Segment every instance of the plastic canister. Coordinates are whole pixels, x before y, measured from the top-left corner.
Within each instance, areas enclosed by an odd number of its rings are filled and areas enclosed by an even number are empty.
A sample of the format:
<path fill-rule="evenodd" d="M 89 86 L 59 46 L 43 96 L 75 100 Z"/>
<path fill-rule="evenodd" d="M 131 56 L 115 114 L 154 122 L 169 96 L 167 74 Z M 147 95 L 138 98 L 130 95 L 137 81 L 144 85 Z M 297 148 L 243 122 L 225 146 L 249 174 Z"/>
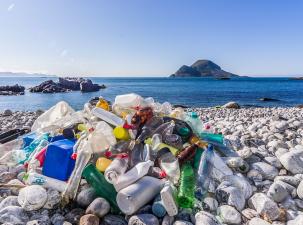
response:
<path fill-rule="evenodd" d="M 97 159 L 96 163 L 96 167 L 98 171 L 103 172 L 105 171 L 108 166 L 112 163 L 112 160 L 108 159 L 104 157 L 101 157 Z"/>
<path fill-rule="evenodd" d="M 178 207 L 175 200 L 176 190 L 174 190 L 175 188 L 168 184 L 169 185 L 165 185 L 163 189 L 162 189 L 160 193 L 163 205 L 167 212 L 169 216 L 174 216 L 178 214 Z"/>
<path fill-rule="evenodd" d="M 45 159 L 42 171 L 43 175 L 64 181 L 67 181 L 73 170 L 75 165 L 75 161 L 71 157 L 73 153 L 73 147 L 75 143 L 72 141 L 67 139 L 63 139 L 49 144 L 46 152 Z"/>
<path fill-rule="evenodd" d="M 139 180 L 135 183 L 125 188 L 118 192 L 117 197 L 117 203 L 122 212 L 127 215 L 131 215 L 154 198 L 160 191 L 164 184 L 164 181 L 153 177 L 145 176 Z"/>

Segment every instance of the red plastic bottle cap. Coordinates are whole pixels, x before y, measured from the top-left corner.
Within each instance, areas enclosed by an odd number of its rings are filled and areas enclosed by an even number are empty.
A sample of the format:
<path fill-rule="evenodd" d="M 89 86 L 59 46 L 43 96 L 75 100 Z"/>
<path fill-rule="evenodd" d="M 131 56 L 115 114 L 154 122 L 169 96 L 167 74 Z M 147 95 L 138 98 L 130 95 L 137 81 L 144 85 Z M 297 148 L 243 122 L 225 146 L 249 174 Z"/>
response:
<path fill-rule="evenodd" d="M 28 162 L 27 162 L 23 165 L 26 170 L 28 167 Z"/>
<path fill-rule="evenodd" d="M 125 124 L 124 122 L 123 128 L 128 129 L 134 129 L 136 128 L 132 125 L 130 125 L 126 122 Z"/>
<path fill-rule="evenodd" d="M 210 129 L 211 127 L 208 123 L 205 127 L 206 129 Z"/>
<path fill-rule="evenodd" d="M 112 156 L 112 152 L 108 151 L 106 151 L 104 155 L 106 158 L 110 158 Z"/>
<path fill-rule="evenodd" d="M 160 178 L 165 178 L 167 175 L 165 171 L 161 171 L 159 174 Z"/>
<path fill-rule="evenodd" d="M 87 131 L 92 132 L 94 131 L 94 128 L 92 127 Z"/>
<path fill-rule="evenodd" d="M 77 156 L 77 153 L 73 153 L 71 156 L 72 159 L 75 160 L 76 160 Z"/>

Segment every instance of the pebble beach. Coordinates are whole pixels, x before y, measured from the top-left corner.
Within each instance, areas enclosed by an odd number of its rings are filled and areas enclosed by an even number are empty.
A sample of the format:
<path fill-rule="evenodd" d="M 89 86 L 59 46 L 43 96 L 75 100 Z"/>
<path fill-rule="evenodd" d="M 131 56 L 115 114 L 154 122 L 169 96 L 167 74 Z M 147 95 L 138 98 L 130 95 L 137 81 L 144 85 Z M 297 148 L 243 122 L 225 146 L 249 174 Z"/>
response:
<path fill-rule="evenodd" d="M 292 107 L 288 108 L 245 108 L 241 109 L 211 108 L 191 108 L 187 111 L 194 111 L 198 113 L 203 121 L 207 121 L 215 127 L 216 132 L 222 133 L 230 142 L 234 149 L 249 166 L 249 170 L 241 175 L 246 182 L 239 181 L 245 190 L 249 192 L 248 196 L 239 196 L 235 192 L 225 190 L 234 185 L 233 181 L 226 181 L 225 186 L 214 184 L 214 194 L 204 198 L 203 210 L 198 212 L 183 210 L 174 218 L 167 215 L 163 218 L 159 218 L 152 214 L 150 205 L 140 210 L 133 216 L 110 215 L 108 204 L 105 199 L 97 198 L 92 188 L 86 184 L 82 183 L 76 202 L 63 209 L 60 208 L 60 193 L 54 190 L 47 190 L 47 201 L 43 208 L 37 211 L 24 211 L 19 205 L 18 200 L 19 188 L 0 187 L 0 224 L 26 224 L 30 225 L 39 224 L 79 224 L 83 225 L 97 224 L 108 225 L 156 225 L 160 224 L 167 225 L 189 225 L 193 224 L 202 225 L 235 224 L 262 225 L 288 225 L 303 224 L 303 109 Z M 39 110 L 35 112 L 13 112 L 6 110 L 0 113 L 0 132 L 10 129 L 31 127 L 34 121 L 43 111 Z M 22 166 L 12 168 L 0 164 L 0 184 L 10 184 L 23 185 L 22 178 L 24 171 Z M 227 196 L 220 196 L 218 189 L 224 189 Z"/>

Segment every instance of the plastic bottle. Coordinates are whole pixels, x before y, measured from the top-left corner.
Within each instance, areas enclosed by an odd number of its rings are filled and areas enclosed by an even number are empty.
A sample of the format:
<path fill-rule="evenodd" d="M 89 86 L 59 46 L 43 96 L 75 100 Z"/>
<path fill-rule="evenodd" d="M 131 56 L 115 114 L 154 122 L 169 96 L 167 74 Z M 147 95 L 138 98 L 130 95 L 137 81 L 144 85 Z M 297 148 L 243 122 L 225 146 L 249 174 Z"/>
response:
<path fill-rule="evenodd" d="M 62 192 L 66 189 L 67 185 L 67 183 L 63 181 L 62 181 L 52 178 L 33 172 L 29 172 L 31 173 L 26 174 L 23 179 L 24 179 L 25 183 L 29 185 L 40 185 L 44 187 L 44 188 L 48 188 L 56 190 L 60 192 Z"/>
<path fill-rule="evenodd" d="M 162 117 L 155 117 L 155 116 L 148 120 L 142 128 L 141 132 L 137 138 L 137 140 L 141 142 L 148 138 L 149 137 L 151 137 L 153 132 L 161 125 L 163 124 L 163 120 Z"/>
<path fill-rule="evenodd" d="M 121 154 L 117 156 L 107 168 L 104 173 L 105 178 L 109 183 L 114 184 L 116 183 L 119 177 L 125 173 L 128 167 L 128 165 L 129 159 L 127 154 Z"/>
<path fill-rule="evenodd" d="M 196 112 L 190 112 L 186 117 L 186 122 L 188 122 L 188 123 L 191 127 L 193 129 L 194 133 L 198 134 L 202 132 L 203 130 L 203 124 L 198 115 Z"/>
<path fill-rule="evenodd" d="M 118 139 L 121 140 L 129 140 L 130 138 L 130 134 L 129 136 L 128 130 L 120 126 L 116 127 L 115 127 L 113 131 L 114 136 Z"/>
<path fill-rule="evenodd" d="M 166 210 L 163 204 L 163 200 L 162 202 L 161 197 L 159 194 L 154 200 L 153 204 L 152 205 L 152 210 L 153 214 L 159 218 L 164 217 L 166 214 Z"/>
<path fill-rule="evenodd" d="M 110 157 L 114 155 L 124 153 L 128 153 L 130 150 L 131 146 L 130 146 L 132 142 L 130 141 L 126 141 L 120 140 L 122 141 L 118 141 L 115 145 L 111 145 L 109 149 L 105 154 L 106 157 Z"/>
<path fill-rule="evenodd" d="M 92 110 L 92 114 L 105 121 L 114 126 L 123 126 L 124 122 L 125 121 L 121 118 L 110 112 L 100 108 L 95 108 L 93 109 Z"/>
<path fill-rule="evenodd" d="M 200 162 L 197 172 L 196 187 L 195 197 L 199 200 L 202 201 L 207 193 L 208 191 L 209 186 L 210 182 L 210 174 L 212 169 L 212 165 L 210 162 L 213 157 L 214 157 L 214 153 L 213 146 L 211 145 L 209 145 L 206 151 L 203 152 Z"/>
<path fill-rule="evenodd" d="M 141 162 L 139 163 L 130 170 L 127 172 L 123 174 L 118 177 L 117 182 L 114 183 L 114 186 L 117 191 L 119 191 L 124 188 L 134 183 L 141 178 L 147 174 L 150 168 L 150 167 L 154 165 L 154 162 L 152 161 L 148 161 L 146 162 Z"/>
<path fill-rule="evenodd" d="M 164 123 L 161 125 L 155 130 L 154 129 L 153 135 L 156 134 L 158 134 L 162 136 L 163 138 L 165 135 L 169 135 L 172 134 L 175 126 L 175 123 L 172 119 L 172 121 Z"/>
<path fill-rule="evenodd" d="M 97 195 L 104 198 L 108 201 L 115 212 L 119 212 L 119 208 L 117 204 L 116 199 L 117 194 L 112 184 L 108 183 L 104 177 L 103 174 L 98 171 L 92 164 L 88 164 L 84 169 L 82 175 L 86 180 L 94 189 Z"/>
<path fill-rule="evenodd" d="M 96 107 L 101 108 L 107 111 L 111 110 L 110 109 L 109 103 L 102 97 L 99 97 L 99 101 L 97 102 Z"/>
<path fill-rule="evenodd" d="M 96 167 L 98 171 L 103 172 L 107 169 L 112 162 L 113 161 L 104 157 L 101 157 L 97 159 L 96 163 Z"/>
<path fill-rule="evenodd" d="M 131 121 L 131 125 L 135 127 L 136 128 L 138 128 L 142 126 L 149 120 L 153 117 L 153 112 L 152 108 L 148 107 L 144 107 L 146 108 L 141 108 L 137 111 L 136 112 L 134 116 L 132 117 Z"/>
<path fill-rule="evenodd" d="M 158 151 L 163 148 L 167 148 L 171 151 L 173 155 L 177 155 L 179 151 L 179 149 L 173 147 L 161 142 L 161 139 L 157 138 L 160 136 L 156 134 L 156 135 L 153 136 L 153 138 L 150 138 L 146 139 L 144 143 L 149 144 L 152 146 L 153 151 L 157 152 Z"/>
<path fill-rule="evenodd" d="M 171 152 L 168 148 L 164 148 L 158 151 L 158 161 L 161 169 L 163 169 L 167 175 L 170 181 L 171 179 L 172 183 L 177 184 L 179 180 L 180 176 L 180 169 L 178 160 Z"/>
<path fill-rule="evenodd" d="M 165 123 L 173 120 L 175 122 L 175 126 L 173 132 L 173 133 L 178 135 L 182 137 L 183 143 L 187 142 L 189 139 L 193 134 L 192 128 L 188 125 L 185 121 L 170 117 L 163 117 Z"/>
<path fill-rule="evenodd" d="M 166 177 L 167 176 L 165 172 L 165 171 L 158 167 L 150 167 L 149 171 L 148 171 L 147 175 L 150 176 L 161 179 Z"/>
<path fill-rule="evenodd" d="M 198 169 L 202 155 L 202 154 L 204 151 L 205 150 L 199 147 L 196 149 L 195 157 L 194 155 L 194 160 L 192 161 L 194 161 L 193 165 L 194 169 Z"/>
<path fill-rule="evenodd" d="M 131 215 L 135 213 L 136 211 L 149 202 L 160 192 L 164 184 L 164 181 L 153 177 L 145 176 L 144 177 L 140 179 L 135 183 L 125 188 L 118 192 L 117 197 L 117 202 L 119 207 L 123 213 L 127 215 Z"/>
<path fill-rule="evenodd" d="M 201 140 L 198 136 L 194 135 L 189 139 L 189 143 L 192 144 L 196 144 L 196 145 L 200 147 L 198 148 L 204 148 L 208 146 L 208 143 L 204 141 Z"/>
<path fill-rule="evenodd" d="M 162 137 L 164 143 L 171 146 L 176 148 L 178 149 L 182 149 L 183 147 L 183 143 L 182 139 L 179 135 L 175 134 L 168 134 L 170 135 L 166 135 Z"/>
<path fill-rule="evenodd" d="M 219 144 L 223 144 L 223 138 L 224 138 L 222 134 L 217 134 L 211 133 L 202 132 L 198 134 L 200 135 L 199 136 L 202 140 L 216 142 Z"/>
<path fill-rule="evenodd" d="M 178 155 L 177 157 L 179 161 L 180 166 L 181 165 L 186 162 L 194 158 L 196 151 L 196 150 L 198 147 L 198 146 L 194 144 L 195 145 L 192 145 L 188 146 L 181 151 Z"/>
<path fill-rule="evenodd" d="M 163 205 L 169 216 L 174 216 L 178 214 L 178 206 L 176 202 L 176 196 L 177 192 L 176 188 L 172 186 L 169 182 L 166 182 L 165 186 L 163 188 L 160 193 L 163 204 Z"/>
<path fill-rule="evenodd" d="M 141 143 L 134 143 L 136 144 L 131 143 L 130 154 L 130 158 L 129 165 L 131 168 L 138 164 L 139 163 L 144 161 L 143 156 L 144 158 L 143 153 L 145 152 L 141 151 L 144 149 L 144 145 Z"/>
<path fill-rule="evenodd" d="M 195 198 L 194 196 L 195 182 L 195 178 L 193 169 L 189 163 L 183 165 L 181 172 L 180 184 L 179 187 L 177 199 L 178 205 L 182 208 L 192 208 L 194 203 Z"/>

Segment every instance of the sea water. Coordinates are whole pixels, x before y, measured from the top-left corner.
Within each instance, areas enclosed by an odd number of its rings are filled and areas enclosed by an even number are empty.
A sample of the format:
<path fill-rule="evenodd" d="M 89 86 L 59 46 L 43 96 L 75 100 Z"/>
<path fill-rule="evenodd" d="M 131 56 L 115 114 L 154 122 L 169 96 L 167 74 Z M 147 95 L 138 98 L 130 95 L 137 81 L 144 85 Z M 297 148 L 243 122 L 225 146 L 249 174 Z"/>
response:
<path fill-rule="evenodd" d="M 281 107 L 294 106 L 299 104 L 303 104 L 303 80 L 292 80 L 288 78 L 249 78 L 245 77 L 226 80 L 216 80 L 212 78 L 179 78 L 157 77 L 144 77 L 136 78 L 126 77 L 120 78 L 96 77 L 92 77 L 93 83 L 104 84 L 108 87 L 97 92 L 85 93 L 77 91 L 66 93 L 45 94 L 41 93 L 30 93 L 27 89 L 24 96 L 0 96 L 0 111 L 4 109 L 21 110 L 27 110 L 46 109 L 52 106 L 59 101 L 66 101 L 74 108 L 78 110 L 82 108 L 84 103 L 94 97 L 102 96 L 108 100 L 113 101 L 116 95 L 134 92 L 145 97 L 151 96 L 157 101 L 162 102 L 167 101 L 173 104 L 179 104 L 187 106 L 200 107 L 208 107 L 222 105 L 231 101 L 235 101 L 244 106 L 275 107 Z M 27 88 L 40 84 L 42 82 L 50 79 L 57 80 L 57 78 L 41 77 L 0 77 L 0 85 L 12 85 L 17 84 L 25 86 Z M 265 97 L 278 100 L 265 102 L 258 100 Z"/>

